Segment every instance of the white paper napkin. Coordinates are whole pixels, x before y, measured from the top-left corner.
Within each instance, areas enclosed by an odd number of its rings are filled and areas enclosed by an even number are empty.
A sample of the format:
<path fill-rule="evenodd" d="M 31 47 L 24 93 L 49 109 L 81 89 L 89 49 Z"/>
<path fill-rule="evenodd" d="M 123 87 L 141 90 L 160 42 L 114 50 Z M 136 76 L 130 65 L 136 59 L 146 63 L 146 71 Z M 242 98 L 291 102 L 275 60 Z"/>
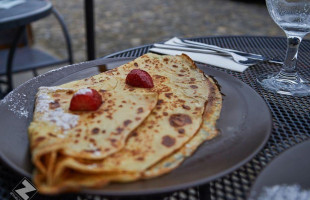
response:
<path fill-rule="evenodd" d="M 243 72 L 244 71 L 249 67 L 235 62 L 230 58 L 217 55 L 208 54 L 204 53 L 196 53 L 187 51 L 173 50 L 160 48 L 154 47 L 156 48 L 151 48 L 149 51 L 162 54 L 173 55 L 180 55 L 183 53 L 189 56 L 192 60 L 203 63 L 211 65 L 218 67 L 227 69 L 239 72 Z M 167 44 L 171 44 L 175 45 L 175 43 L 173 43 L 174 38 L 171 39 L 164 43 Z"/>

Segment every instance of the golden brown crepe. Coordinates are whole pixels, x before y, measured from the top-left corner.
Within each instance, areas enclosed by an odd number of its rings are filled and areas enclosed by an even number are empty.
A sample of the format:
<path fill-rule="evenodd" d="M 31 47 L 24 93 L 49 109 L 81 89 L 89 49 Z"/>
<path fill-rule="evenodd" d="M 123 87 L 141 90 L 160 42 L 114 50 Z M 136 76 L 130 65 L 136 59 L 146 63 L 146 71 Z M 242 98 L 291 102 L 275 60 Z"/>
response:
<path fill-rule="evenodd" d="M 118 151 L 125 145 L 125 141 L 130 133 L 144 120 L 155 106 L 157 101 L 157 93 L 134 94 L 118 93 L 111 91 L 101 90 L 100 93 L 104 102 L 99 109 L 93 112 L 75 112 L 69 111 L 70 99 L 75 90 L 54 87 L 50 88 L 44 87 L 39 89 L 37 96 L 36 105 L 33 120 L 29 127 L 29 131 L 32 153 L 32 159 L 37 168 L 44 174 L 48 172 L 48 167 L 51 170 L 58 153 L 78 158 L 91 159 L 102 159 L 113 153 Z M 44 163 L 47 156 L 49 161 L 53 164 Z"/>
<path fill-rule="evenodd" d="M 112 181 L 124 182 L 153 177 L 169 172 L 176 167 L 187 157 L 191 155 L 203 141 L 213 138 L 217 133 L 215 125 L 221 109 L 221 96 L 214 82 L 199 70 L 191 59 L 185 55 L 179 56 L 160 56 L 153 54 L 147 54 L 129 63 L 117 68 L 83 80 L 73 82 L 59 86 L 64 90 L 76 90 L 89 87 L 99 90 L 104 90 L 117 95 L 120 91 L 126 95 L 158 94 L 157 104 L 140 125 L 132 131 L 125 144 L 122 148 L 116 148 L 113 154 L 107 154 L 103 157 L 85 156 L 73 153 L 71 147 L 65 148 L 66 139 L 59 140 L 56 146 L 48 154 L 35 146 L 33 150 L 33 161 L 40 160 L 42 162 L 34 162 L 37 168 L 34 176 L 34 180 L 40 191 L 44 193 L 53 193 L 85 187 L 100 187 Z M 154 82 L 154 88 L 149 89 L 133 87 L 125 84 L 126 75 L 132 70 L 137 68 L 142 69 L 150 74 Z M 29 132 L 30 136 L 35 132 L 30 127 Z M 102 142 L 102 148 L 108 143 Z M 49 165 L 54 167 L 43 167 Z"/>

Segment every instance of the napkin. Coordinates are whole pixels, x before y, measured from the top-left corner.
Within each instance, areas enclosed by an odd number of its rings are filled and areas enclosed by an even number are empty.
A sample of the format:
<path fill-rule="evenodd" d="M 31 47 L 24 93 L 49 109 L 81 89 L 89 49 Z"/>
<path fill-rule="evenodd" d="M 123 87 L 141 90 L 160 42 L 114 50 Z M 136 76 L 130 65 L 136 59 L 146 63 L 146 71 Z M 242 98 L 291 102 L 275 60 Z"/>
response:
<path fill-rule="evenodd" d="M 214 66 L 231 70 L 239 72 L 242 72 L 246 70 L 249 66 L 242 65 L 235 62 L 229 57 L 225 56 L 215 55 L 205 53 L 201 53 L 191 52 L 183 50 L 173 50 L 155 47 L 150 49 L 149 50 L 149 51 L 162 54 L 173 55 L 180 55 L 183 53 L 189 56 L 192 60 L 206 64 Z M 176 45 L 173 41 L 178 38 L 173 38 L 163 43 L 166 44 L 171 44 Z"/>
<path fill-rule="evenodd" d="M 26 2 L 26 0 L 0 0 L 0 9 L 8 9 L 12 7 Z"/>

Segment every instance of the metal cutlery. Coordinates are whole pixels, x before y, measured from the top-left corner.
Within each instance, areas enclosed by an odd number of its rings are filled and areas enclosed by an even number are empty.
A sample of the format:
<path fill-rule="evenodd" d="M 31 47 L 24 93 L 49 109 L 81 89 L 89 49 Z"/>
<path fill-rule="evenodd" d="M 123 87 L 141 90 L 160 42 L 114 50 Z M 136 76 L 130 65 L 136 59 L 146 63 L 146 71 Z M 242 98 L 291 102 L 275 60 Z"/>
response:
<path fill-rule="evenodd" d="M 213 50 L 202 49 L 196 48 L 185 47 L 177 45 L 166 44 L 162 44 L 156 43 L 152 45 L 155 46 L 153 47 L 164 49 L 177 50 L 193 52 L 202 53 L 212 54 L 216 55 L 229 56 L 225 53 L 221 53 Z"/>
<path fill-rule="evenodd" d="M 263 61 L 261 60 L 249 58 L 235 54 L 236 53 L 228 53 L 224 52 L 212 51 L 204 49 L 195 48 L 189 47 L 182 47 L 174 45 L 158 44 L 154 44 L 154 47 L 162 49 L 166 49 L 173 50 L 189 52 L 200 53 L 210 54 L 214 55 L 218 55 L 222 56 L 229 57 L 236 63 L 248 66 L 254 65 L 259 63 Z"/>
<path fill-rule="evenodd" d="M 216 54 L 215 52 L 221 53 L 221 55 L 225 54 L 229 56 L 237 63 L 249 66 L 254 65 L 261 62 L 267 62 L 279 64 L 283 64 L 283 62 L 281 61 L 270 58 L 268 58 L 262 55 L 244 52 L 236 50 L 223 48 L 217 46 L 205 44 L 205 43 L 196 42 L 188 40 L 185 40 L 177 38 L 173 38 L 173 43 L 176 45 L 171 45 L 175 48 L 178 46 L 182 46 L 182 48 L 194 49 L 197 51 L 196 49 L 205 50 L 211 50 L 214 52 L 211 54 Z"/>

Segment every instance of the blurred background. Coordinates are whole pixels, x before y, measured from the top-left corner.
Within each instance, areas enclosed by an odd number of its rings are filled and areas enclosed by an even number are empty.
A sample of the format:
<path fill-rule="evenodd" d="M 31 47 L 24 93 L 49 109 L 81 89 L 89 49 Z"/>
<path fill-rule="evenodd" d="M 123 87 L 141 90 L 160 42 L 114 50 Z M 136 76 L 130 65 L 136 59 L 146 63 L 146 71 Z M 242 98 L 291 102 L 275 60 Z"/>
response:
<path fill-rule="evenodd" d="M 137 46 L 167 40 L 174 36 L 185 37 L 236 35 L 275 36 L 285 36 L 283 31 L 274 23 L 268 13 L 264 0 L 154 0 L 150 1 L 146 0 L 94 0 L 96 59 L 118 51 Z M 74 63 L 82 62 L 87 60 L 85 37 L 84 0 L 51 0 L 54 7 L 59 11 L 67 25 L 71 36 L 74 58 Z M 65 41 L 59 25 L 54 16 L 50 16 L 31 24 L 31 37 L 33 44 L 36 48 L 43 49 L 53 55 L 61 58 L 67 55 L 65 45 Z M 31 71 L 18 75 L 14 80 L 16 86 L 33 77 Z M 52 68 L 40 69 L 38 73 L 43 73 Z"/>
<path fill-rule="evenodd" d="M 269 16 L 264 1 L 254 0 L 243 1 L 221 0 L 154 0 L 150 1 L 144 0 L 95 0 L 94 4 L 96 44 L 96 58 L 102 57 L 114 52 L 137 46 L 166 40 L 174 36 L 185 37 L 207 36 L 230 35 L 253 35 L 284 36 L 284 33 L 277 27 Z M 86 61 L 85 45 L 84 0 L 51 0 L 54 6 L 61 14 L 64 18 L 72 38 L 74 57 L 75 62 Z M 64 46 L 64 39 L 59 25 L 53 15 L 32 24 L 35 45 L 46 50 L 55 55 L 60 57 L 66 53 Z"/>

